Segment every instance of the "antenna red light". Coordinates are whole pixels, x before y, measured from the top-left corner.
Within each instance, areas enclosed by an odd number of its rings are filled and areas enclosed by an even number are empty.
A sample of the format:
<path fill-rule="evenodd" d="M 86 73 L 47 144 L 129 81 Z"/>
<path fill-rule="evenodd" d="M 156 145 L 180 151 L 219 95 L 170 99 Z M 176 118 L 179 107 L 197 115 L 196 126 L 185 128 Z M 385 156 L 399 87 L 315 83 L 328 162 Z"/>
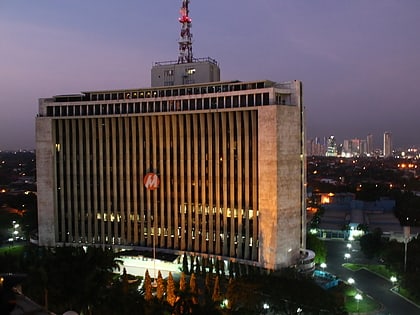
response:
<path fill-rule="evenodd" d="M 190 63 L 193 61 L 192 50 L 192 44 L 191 23 L 192 19 L 188 16 L 189 10 L 188 6 L 190 1 L 188 0 L 182 0 L 182 6 L 180 10 L 180 16 L 179 21 L 182 25 L 181 30 L 179 42 L 179 52 L 178 63 Z"/>

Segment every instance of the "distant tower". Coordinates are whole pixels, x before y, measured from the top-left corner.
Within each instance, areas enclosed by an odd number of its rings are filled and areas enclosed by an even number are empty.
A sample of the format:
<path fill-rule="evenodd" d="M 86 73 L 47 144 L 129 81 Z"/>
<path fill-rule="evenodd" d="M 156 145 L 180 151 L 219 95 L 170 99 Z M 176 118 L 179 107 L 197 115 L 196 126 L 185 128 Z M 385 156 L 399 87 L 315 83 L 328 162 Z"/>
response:
<path fill-rule="evenodd" d="M 368 134 L 367 137 L 366 142 L 367 140 L 367 154 L 369 155 L 373 155 L 374 150 L 373 145 L 373 136 L 372 134 Z"/>
<path fill-rule="evenodd" d="M 386 157 L 390 157 L 392 154 L 392 136 L 391 132 L 386 132 L 384 133 L 383 150 L 383 156 Z"/>
<path fill-rule="evenodd" d="M 190 1 L 188 0 L 183 0 L 181 9 L 180 10 L 181 18 L 180 16 L 179 21 L 182 25 L 179 42 L 179 52 L 178 63 L 189 63 L 193 62 L 192 45 L 191 22 L 192 21 L 188 14 L 189 14 L 189 10 L 188 6 Z"/>

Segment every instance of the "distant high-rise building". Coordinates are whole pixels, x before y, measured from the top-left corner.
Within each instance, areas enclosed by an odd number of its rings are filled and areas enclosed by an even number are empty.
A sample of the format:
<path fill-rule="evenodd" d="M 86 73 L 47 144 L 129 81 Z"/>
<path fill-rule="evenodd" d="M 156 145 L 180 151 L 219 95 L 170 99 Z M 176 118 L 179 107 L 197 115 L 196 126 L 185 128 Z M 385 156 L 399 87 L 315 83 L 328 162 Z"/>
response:
<path fill-rule="evenodd" d="M 317 137 L 315 138 L 307 141 L 307 155 L 310 156 L 325 156 L 326 148 L 325 144 L 320 142 L 319 138 Z"/>
<path fill-rule="evenodd" d="M 367 140 L 361 139 L 360 138 L 359 145 L 359 152 L 360 156 L 366 156 L 368 155 L 367 144 Z"/>
<path fill-rule="evenodd" d="M 39 244 L 45 246 L 69 245 L 76 246 L 110 246 L 116 249 L 150 250 L 155 246 L 157 251 L 175 254 L 189 253 L 193 255 L 235 261 L 271 269 L 279 269 L 297 264 L 302 258 L 300 249 L 305 248 L 306 230 L 306 161 L 302 83 L 296 80 L 280 83 L 265 80 L 244 82 L 236 81 L 196 82 L 200 63 L 195 63 L 192 57 L 188 33 L 188 1 L 184 0 L 180 20 L 183 24 L 179 58 L 173 70 L 189 76 L 188 69 L 197 69 L 191 74 L 194 79 L 180 82 L 159 77 L 159 71 L 165 75 L 165 64 L 152 68 L 153 87 L 116 90 L 88 91 L 73 95 L 61 95 L 40 99 L 36 125 L 39 237 Z"/>
<path fill-rule="evenodd" d="M 334 157 L 337 156 L 337 145 L 335 137 L 332 134 L 327 140 L 327 149 L 326 156 Z"/>
<path fill-rule="evenodd" d="M 384 133 L 383 146 L 383 155 L 384 157 L 388 157 L 392 156 L 392 136 L 391 132 L 386 132 Z"/>
<path fill-rule="evenodd" d="M 367 155 L 373 155 L 374 149 L 373 136 L 372 134 L 368 134 L 366 140 L 366 148 L 367 146 L 366 151 Z"/>

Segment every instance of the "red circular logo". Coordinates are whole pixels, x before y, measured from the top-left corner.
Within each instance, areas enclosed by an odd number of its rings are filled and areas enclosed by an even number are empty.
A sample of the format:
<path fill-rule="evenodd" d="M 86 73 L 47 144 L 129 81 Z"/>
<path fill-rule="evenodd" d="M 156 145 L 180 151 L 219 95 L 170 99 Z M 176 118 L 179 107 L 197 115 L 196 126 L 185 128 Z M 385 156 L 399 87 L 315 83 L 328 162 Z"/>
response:
<path fill-rule="evenodd" d="M 144 176 L 143 181 L 145 188 L 149 190 L 154 190 L 158 188 L 160 183 L 160 180 L 157 174 L 151 172 L 149 173 L 148 173 Z"/>

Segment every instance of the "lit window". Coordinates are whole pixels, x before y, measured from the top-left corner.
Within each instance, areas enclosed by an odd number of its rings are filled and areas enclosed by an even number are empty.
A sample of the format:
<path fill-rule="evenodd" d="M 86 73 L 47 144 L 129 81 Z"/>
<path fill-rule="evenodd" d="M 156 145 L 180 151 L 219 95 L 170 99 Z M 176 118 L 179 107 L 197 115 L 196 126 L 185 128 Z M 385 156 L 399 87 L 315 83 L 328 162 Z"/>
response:
<path fill-rule="evenodd" d="M 189 75 L 193 75 L 195 73 L 196 69 L 194 68 L 188 68 L 187 70 L 186 68 L 186 73 Z"/>

